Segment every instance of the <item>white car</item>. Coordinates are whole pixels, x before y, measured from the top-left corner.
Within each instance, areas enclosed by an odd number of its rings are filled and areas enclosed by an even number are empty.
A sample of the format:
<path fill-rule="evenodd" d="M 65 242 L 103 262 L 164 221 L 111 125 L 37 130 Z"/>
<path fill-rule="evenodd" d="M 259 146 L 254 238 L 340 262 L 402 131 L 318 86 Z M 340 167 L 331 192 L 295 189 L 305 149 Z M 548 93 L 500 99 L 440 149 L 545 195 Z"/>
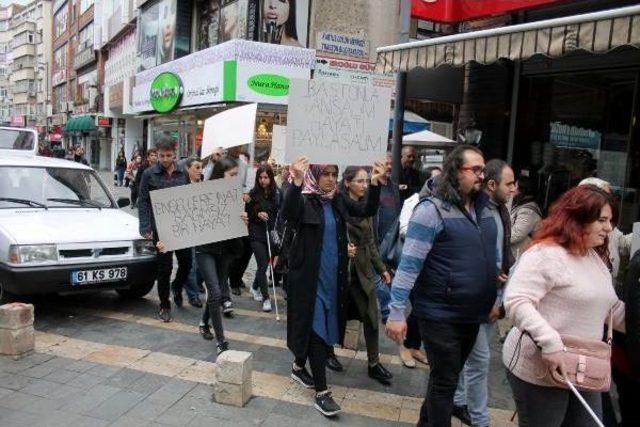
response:
<path fill-rule="evenodd" d="M 36 156 L 33 145 L 37 139 L 35 132 L 25 129 L 0 128 L 0 303 L 12 301 L 20 296 L 46 293 L 112 289 L 126 297 L 143 297 L 153 288 L 156 274 L 155 250 L 153 242 L 140 238 L 137 218 L 118 209 L 129 204 L 129 199 L 123 198 L 116 202 L 97 174 L 90 167 L 72 161 Z"/>

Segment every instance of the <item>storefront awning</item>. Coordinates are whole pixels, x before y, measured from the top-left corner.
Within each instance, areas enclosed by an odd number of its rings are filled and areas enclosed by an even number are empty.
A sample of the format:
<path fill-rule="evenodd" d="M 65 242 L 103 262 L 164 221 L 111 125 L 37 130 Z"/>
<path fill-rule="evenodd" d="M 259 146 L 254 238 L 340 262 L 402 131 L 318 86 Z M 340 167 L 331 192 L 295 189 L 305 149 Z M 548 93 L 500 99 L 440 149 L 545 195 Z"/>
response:
<path fill-rule="evenodd" d="M 379 72 L 387 72 L 408 71 L 416 67 L 434 68 L 444 64 L 461 66 L 472 61 L 484 64 L 490 64 L 501 58 L 513 60 L 524 60 L 538 54 L 554 58 L 579 50 L 597 53 L 604 53 L 620 46 L 627 45 L 640 48 L 640 5 L 634 6 L 497 28 L 457 34 L 402 44 L 378 48 L 377 68 Z"/>
<path fill-rule="evenodd" d="M 71 117 L 68 121 L 64 129 L 65 132 L 84 132 L 93 131 L 97 129 L 95 124 L 95 120 L 93 116 L 87 116 L 83 116 Z"/>

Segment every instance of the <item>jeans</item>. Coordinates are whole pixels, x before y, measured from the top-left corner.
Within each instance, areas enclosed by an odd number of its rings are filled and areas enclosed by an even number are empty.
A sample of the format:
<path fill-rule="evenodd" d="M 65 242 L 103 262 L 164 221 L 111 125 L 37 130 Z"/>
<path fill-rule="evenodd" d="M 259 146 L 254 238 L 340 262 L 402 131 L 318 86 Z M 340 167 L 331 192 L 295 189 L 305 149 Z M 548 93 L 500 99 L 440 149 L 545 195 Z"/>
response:
<path fill-rule="evenodd" d="M 519 427 L 591 427 L 595 425 L 594 421 L 586 410 L 570 390 L 554 387 L 541 386 L 529 383 L 514 376 L 511 372 L 507 372 L 507 377 L 512 390 L 518 413 Z M 602 407 L 601 392 L 580 392 L 581 395 L 598 417 L 602 418 Z"/>
<path fill-rule="evenodd" d="M 269 299 L 268 286 L 266 274 L 268 269 L 269 261 L 268 247 L 266 242 L 258 241 L 251 241 L 251 248 L 256 259 L 257 267 L 253 288 L 256 289 L 260 289 L 263 301 Z"/>
<path fill-rule="evenodd" d="M 455 406 L 462 406 L 467 405 L 473 427 L 477 426 L 482 427 L 490 425 L 490 420 L 488 408 L 488 379 L 491 353 L 490 352 L 490 341 L 495 329 L 495 323 L 484 323 L 480 325 L 476 340 L 464 366 L 462 374 L 459 379 L 458 386 L 455 393 L 454 402 Z"/>
<path fill-rule="evenodd" d="M 199 286 L 203 281 L 202 275 L 198 268 L 198 263 L 196 258 L 195 247 L 192 250 L 192 267 L 190 271 L 189 276 L 186 283 L 184 287 L 187 294 L 189 300 L 199 300 L 199 293 L 200 289 Z"/>
<path fill-rule="evenodd" d="M 166 252 L 164 253 L 158 253 L 156 258 L 157 266 L 157 290 L 160 301 L 160 308 L 165 309 L 171 309 L 171 304 L 169 299 L 170 291 L 170 283 L 173 266 L 173 252 Z"/>
<path fill-rule="evenodd" d="M 196 256 L 198 265 L 204 279 L 207 298 L 205 308 L 203 311 L 202 324 L 208 325 L 210 319 L 217 341 L 220 343 L 224 342 L 224 333 L 222 321 L 222 310 L 221 305 L 223 301 L 223 297 L 221 287 L 221 279 L 226 279 L 220 275 L 220 271 L 217 266 L 223 257 L 207 253 L 197 253 Z"/>
<path fill-rule="evenodd" d="M 388 317 L 390 312 L 389 305 L 391 299 L 390 292 L 390 288 L 383 282 L 381 277 L 377 275 L 376 284 L 376 290 L 377 298 L 379 302 L 381 317 L 384 323 Z"/>
<path fill-rule="evenodd" d="M 239 257 L 234 259 L 229 271 L 230 271 L 229 277 L 230 283 L 231 288 L 240 288 L 242 284 L 242 279 L 245 271 L 250 261 L 252 253 L 249 237 L 242 237 L 243 253 Z"/>
<path fill-rule="evenodd" d="M 418 319 L 420 331 L 426 351 L 430 366 L 430 372 L 426 396 L 421 408 L 418 426 L 439 427 L 450 427 L 453 407 L 453 400 L 460 373 L 468 356 L 474 345 L 479 328 L 479 324 L 464 324 L 448 323 L 422 319 Z"/>
<path fill-rule="evenodd" d="M 125 169 L 116 169 L 117 179 L 117 184 L 118 186 L 122 186 L 125 172 Z"/>

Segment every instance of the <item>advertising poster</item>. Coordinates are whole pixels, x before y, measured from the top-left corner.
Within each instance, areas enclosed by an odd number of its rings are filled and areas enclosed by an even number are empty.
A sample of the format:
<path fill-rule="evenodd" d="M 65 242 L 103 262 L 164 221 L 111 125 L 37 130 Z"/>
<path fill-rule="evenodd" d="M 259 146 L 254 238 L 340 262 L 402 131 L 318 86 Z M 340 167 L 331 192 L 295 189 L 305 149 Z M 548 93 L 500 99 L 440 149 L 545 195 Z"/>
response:
<path fill-rule="evenodd" d="M 221 16 L 220 37 L 220 43 L 230 40 L 239 38 L 243 39 L 247 39 L 249 34 L 248 27 L 249 0 L 222 0 Z"/>
<path fill-rule="evenodd" d="M 307 47 L 307 35 L 309 11 L 309 0 L 260 0 L 258 10 L 259 14 L 259 27 L 258 40 L 262 42 L 298 47 Z"/>
<path fill-rule="evenodd" d="M 160 240 L 163 241 L 169 251 L 240 237 L 247 236 L 247 228 L 240 216 L 244 211 L 244 202 L 242 198 L 242 182 L 237 178 L 211 180 L 177 187 L 158 190 L 150 192 L 151 202 Z"/>
<path fill-rule="evenodd" d="M 199 18 L 198 39 L 197 43 L 199 50 L 205 49 L 209 47 L 214 46 L 219 43 L 220 19 L 220 0 L 206 0 L 198 4 L 198 14 Z"/>
<path fill-rule="evenodd" d="M 158 64 L 168 62 L 174 59 L 174 49 L 176 34 L 176 0 L 163 0 L 159 2 L 159 23 L 158 50 Z"/>
<path fill-rule="evenodd" d="M 323 164 L 336 164 L 369 165 L 385 157 L 388 135 L 388 119 L 391 100 L 391 89 L 342 83 L 321 79 L 305 80 L 292 79 L 290 84 L 288 116 L 286 133 L 285 160 L 291 162 L 304 155 L 310 158 L 312 163 Z"/>
<path fill-rule="evenodd" d="M 155 3 L 141 11 L 139 21 L 138 54 L 139 70 L 145 70 L 153 67 L 157 65 L 157 55 L 159 20 L 160 3 Z"/>

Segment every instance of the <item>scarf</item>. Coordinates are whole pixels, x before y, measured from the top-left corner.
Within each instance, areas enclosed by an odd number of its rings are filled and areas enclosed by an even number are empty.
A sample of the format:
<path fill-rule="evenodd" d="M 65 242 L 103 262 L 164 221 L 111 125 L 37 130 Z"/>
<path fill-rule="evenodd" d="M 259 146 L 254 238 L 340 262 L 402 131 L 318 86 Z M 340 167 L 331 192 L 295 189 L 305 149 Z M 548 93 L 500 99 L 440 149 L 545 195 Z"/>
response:
<path fill-rule="evenodd" d="M 324 201 L 333 199 L 335 195 L 337 186 L 328 192 L 323 191 L 318 185 L 318 181 L 323 172 L 329 167 L 334 165 L 323 164 L 321 165 L 316 164 L 312 164 L 305 174 L 304 179 L 302 193 L 305 194 L 314 194 L 319 196 Z"/>

